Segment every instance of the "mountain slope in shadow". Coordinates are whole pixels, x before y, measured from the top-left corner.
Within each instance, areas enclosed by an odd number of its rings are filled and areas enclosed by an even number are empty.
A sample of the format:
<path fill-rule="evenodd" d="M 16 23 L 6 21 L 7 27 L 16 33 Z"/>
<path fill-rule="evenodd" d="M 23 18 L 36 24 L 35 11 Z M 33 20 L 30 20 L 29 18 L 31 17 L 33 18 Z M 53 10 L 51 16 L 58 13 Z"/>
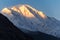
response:
<path fill-rule="evenodd" d="M 32 40 L 32 38 L 27 35 L 14 26 L 6 17 L 1 14 L 0 15 L 0 40 Z"/>

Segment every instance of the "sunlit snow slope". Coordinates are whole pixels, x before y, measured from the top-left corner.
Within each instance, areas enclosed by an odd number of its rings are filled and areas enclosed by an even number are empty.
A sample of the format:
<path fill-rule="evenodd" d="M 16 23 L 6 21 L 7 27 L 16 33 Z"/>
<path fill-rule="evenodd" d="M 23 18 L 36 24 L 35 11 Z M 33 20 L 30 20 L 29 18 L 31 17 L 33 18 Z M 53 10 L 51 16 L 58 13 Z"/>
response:
<path fill-rule="evenodd" d="M 25 4 L 26 5 L 19 5 L 8 8 L 6 8 L 2 9 L 1 13 L 7 17 L 12 23 L 24 32 L 27 33 L 30 31 L 34 32 L 37 31 L 41 32 L 52 35 L 58 37 L 60 37 L 60 21 L 56 20 L 55 18 L 46 16 L 42 11 L 39 11 L 34 8 L 30 6 Z"/>

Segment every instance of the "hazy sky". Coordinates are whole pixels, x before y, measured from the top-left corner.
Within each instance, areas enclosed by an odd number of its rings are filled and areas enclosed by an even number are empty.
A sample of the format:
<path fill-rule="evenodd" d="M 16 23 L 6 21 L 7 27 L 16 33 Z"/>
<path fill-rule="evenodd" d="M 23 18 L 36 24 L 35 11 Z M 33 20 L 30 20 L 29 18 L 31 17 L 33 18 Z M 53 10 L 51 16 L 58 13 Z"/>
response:
<path fill-rule="evenodd" d="M 60 0 L 0 0 L 0 10 L 5 7 L 7 7 L 19 4 L 28 4 L 37 9 L 38 10 L 39 10 L 43 11 L 46 15 L 55 17 L 56 18 L 60 20 Z"/>

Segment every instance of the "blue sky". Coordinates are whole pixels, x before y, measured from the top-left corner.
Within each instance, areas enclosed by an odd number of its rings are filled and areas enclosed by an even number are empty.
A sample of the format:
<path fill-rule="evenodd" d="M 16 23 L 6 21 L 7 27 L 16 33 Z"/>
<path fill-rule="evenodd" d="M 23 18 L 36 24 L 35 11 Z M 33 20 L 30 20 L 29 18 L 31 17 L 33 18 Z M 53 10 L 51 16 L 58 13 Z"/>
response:
<path fill-rule="evenodd" d="M 59 21 L 60 19 L 60 0 L 0 0 L 0 10 L 4 8 L 5 7 L 7 7 L 19 4 L 28 4 L 37 9 L 38 10 L 39 10 L 43 11 L 46 15 L 57 18 Z"/>

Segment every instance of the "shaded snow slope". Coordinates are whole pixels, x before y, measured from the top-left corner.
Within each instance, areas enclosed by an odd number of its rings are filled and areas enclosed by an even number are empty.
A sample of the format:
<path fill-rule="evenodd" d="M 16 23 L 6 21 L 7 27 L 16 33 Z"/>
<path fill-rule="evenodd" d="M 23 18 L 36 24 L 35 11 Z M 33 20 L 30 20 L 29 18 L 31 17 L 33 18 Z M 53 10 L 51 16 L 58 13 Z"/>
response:
<path fill-rule="evenodd" d="M 30 7 L 32 6 L 26 5 L 21 5 L 17 6 L 14 6 L 10 8 L 5 8 L 0 12 L 7 17 L 10 21 L 20 29 L 26 33 L 28 33 L 30 31 L 34 32 L 37 31 L 38 31 L 48 34 L 58 37 L 60 37 L 60 22 L 54 18 L 46 16 L 43 12 L 39 11 L 34 8 Z M 28 30 L 29 31 L 27 31 L 27 30 Z"/>

